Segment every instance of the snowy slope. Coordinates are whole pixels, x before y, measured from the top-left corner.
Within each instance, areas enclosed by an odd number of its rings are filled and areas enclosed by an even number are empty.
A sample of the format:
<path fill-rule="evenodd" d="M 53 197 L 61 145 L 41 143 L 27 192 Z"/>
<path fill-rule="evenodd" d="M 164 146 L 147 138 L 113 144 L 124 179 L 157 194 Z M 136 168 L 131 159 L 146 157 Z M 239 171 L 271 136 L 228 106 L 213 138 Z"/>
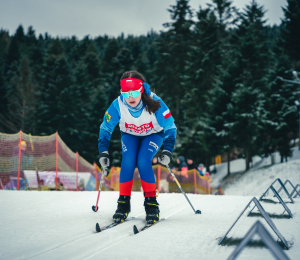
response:
<path fill-rule="evenodd" d="M 143 225 L 145 216 L 143 205 L 143 197 L 141 192 L 133 192 L 132 197 L 132 211 L 129 215 L 137 218 L 114 228 L 96 234 L 94 230 L 97 221 L 101 226 L 110 222 L 115 209 L 118 196 L 118 192 L 102 192 L 100 199 L 100 210 L 95 214 L 90 207 L 95 204 L 97 192 L 72 192 L 6 191 L 0 190 L 0 259 L 125 259 L 226 259 L 237 246 L 218 246 L 218 239 L 224 235 L 252 197 L 246 196 L 238 196 L 188 195 L 195 208 L 202 211 L 202 215 L 195 215 L 182 194 L 160 194 L 158 200 L 160 204 L 161 217 L 167 219 L 141 234 L 133 235 L 132 227 L 135 223 L 139 227 Z M 280 218 L 272 219 L 278 229 L 289 243 L 293 244 L 290 250 L 284 251 L 292 259 L 299 259 L 300 251 L 300 233 L 299 229 L 300 217 L 300 199 L 296 199 L 294 204 L 287 204 L 294 215 L 294 219 Z M 254 222 L 258 219 L 264 224 L 276 240 L 276 236 L 266 224 L 265 220 L 260 217 L 249 217 L 243 216 L 229 234 L 229 237 L 242 238 Z M 247 247 L 238 259 L 274 259 L 266 248 L 254 247 Z M 281 214 L 283 210 L 280 204 L 263 203 L 267 212 Z"/>
<path fill-rule="evenodd" d="M 294 186 L 300 183 L 300 160 L 294 160 L 286 163 L 275 164 L 275 165 L 268 167 L 262 167 L 258 169 L 253 169 L 245 174 L 240 178 L 228 185 L 224 187 L 225 193 L 227 195 L 236 195 L 257 196 L 261 195 L 270 185 L 273 181 L 279 178 L 284 182 L 289 179 Z M 292 192 L 292 186 L 287 185 L 288 192 Z M 275 186 L 275 188 L 279 188 L 278 182 Z M 279 194 L 285 194 L 283 192 Z"/>
<path fill-rule="evenodd" d="M 217 171 L 217 173 L 212 175 L 212 181 L 211 185 L 215 188 L 216 188 L 221 185 L 221 183 L 224 177 L 226 177 L 227 173 L 227 163 L 221 163 L 221 164 L 214 166 L 215 165 L 210 166 L 210 172 L 213 171 L 214 167 L 216 167 Z M 231 175 L 233 175 L 237 173 L 244 172 L 246 169 L 245 159 L 238 159 L 230 162 L 230 171 Z M 265 166 L 271 166 L 271 156 L 270 156 L 263 158 L 258 156 L 254 156 L 252 159 L 253 163 L 251 170 L 257 169 L 262 167 Z M 288 161 L 300 160 L 300 152 L 298 147 L 293 147 L 292 150 L 292 156 L 288 158 Z M 274 152 L 276 153 L 273 153 L 274 164 L 279 164 L 281 158 L 279 152 Z"/>

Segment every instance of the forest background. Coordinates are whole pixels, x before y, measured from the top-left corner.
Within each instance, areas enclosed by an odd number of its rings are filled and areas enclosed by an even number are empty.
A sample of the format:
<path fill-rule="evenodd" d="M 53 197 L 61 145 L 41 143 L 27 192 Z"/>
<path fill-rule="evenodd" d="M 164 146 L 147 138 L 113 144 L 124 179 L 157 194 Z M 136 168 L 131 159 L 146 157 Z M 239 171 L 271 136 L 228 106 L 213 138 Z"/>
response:
<path fill-rule="evenodd" d="M 170 109 L 175 120 L 178 132 L 174 154 L 192 158 L 196 162 L 203 162 L 207 167 L 213 163 L 213 158 L 217 155 L 226 153 L 230 155 L 234 149 L 239 149 L 241 157 L 246 158 L 246 169 L 250 168 L 252 155 L 266 156 L 277 150 L 283 159 L 291 155 L 291 145 L 299 137 L 299 85 L 285 83 L 277 79 L 277 75 L 286 79 L 294 79 L 291 71 L 300 71 L 300 0 L 288 0 L 283 10 L 284 16 L 280 25 L 266 25 L 265 8 L 257 2 L 253 0 L 239 13 L 230 0 L 212 0 L 208 6 L 195 11 L 190 8 L 188 0 L 177 0 L 168 10 L 171 16 L 171 22 L 164 24 L 166 30 L 158 33 L 153 31 L 141 36 L 132 35 L 115 37 L 101 36 L 93 38 L 87 36 L 79 41 L 75 36 L 67 38 L 53 38 L 47 34 L 36 36 L 32 25 L 25 31 L 21 24 L 13 36 L 1 28 L 0 35 L 0 132 L 16 134 L 20 129 L 33 135 L 50 135 L 57 131 L 67 145 L 90 162 L 97 161 L 98 151 L 97 147 L 99 131 L 106 110 L 111 103 L 120 93 L 120 78 L 125 71 L 136 70 L 142 73 L 154 92 L 163 99 Z M 122 155 L 120 133 L 117 126 L 111 138 L 109 151 L 112 159 L 112 165 L 120 165 Z"/>

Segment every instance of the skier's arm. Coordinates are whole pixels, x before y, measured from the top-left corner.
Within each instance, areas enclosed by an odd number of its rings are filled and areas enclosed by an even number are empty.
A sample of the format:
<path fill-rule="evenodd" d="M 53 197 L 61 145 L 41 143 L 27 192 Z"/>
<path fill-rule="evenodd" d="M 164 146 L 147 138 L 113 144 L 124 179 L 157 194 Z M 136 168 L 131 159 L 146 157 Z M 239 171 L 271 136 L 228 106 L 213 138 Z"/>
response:
<path fill-rule="evenodd" d="M 103 122 L 100 127 L 100 131 L 99 135 L 98 144 L 99 154 L 100 154 L 105 151 L 108 151 L 109 143 L 113 131 L 115 126 L 116 126 L 120 119 L 120 111 L 118 103 L 118 99 L 115 99 L 111 105 L 105 113 L 104 117 Z"/>
<path fill-rule="evenodd" d="M 173 118 L 169 109 L 166 105 L 158 96 L 154 95 L 153 98 L 155 100 L 159 100 L 161 106 L 155 114 L 156 117 L 159 125 L 164 128 L 164 150 L 166 150 L 172 153 L 175 145 L 176 137 L 176 132 L 177 130 L 174 122 L 174 118 Z"/>

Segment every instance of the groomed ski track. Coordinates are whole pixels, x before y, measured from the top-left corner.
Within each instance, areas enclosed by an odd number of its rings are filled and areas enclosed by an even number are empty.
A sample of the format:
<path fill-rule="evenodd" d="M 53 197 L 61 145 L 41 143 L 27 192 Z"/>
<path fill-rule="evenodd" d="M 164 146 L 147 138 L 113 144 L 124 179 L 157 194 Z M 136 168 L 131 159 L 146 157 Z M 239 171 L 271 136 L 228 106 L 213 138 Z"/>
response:
<path fill-rule="evenodd" d="M 244 196 L 238 196 L 188 195 L 194 207 L 201 210 L 203 214 L 195 215 L 182 194 L 160 194 L 158 198 L 161 210 L 160 216 L 166 220 L 138 234 L 133 235 L 133 224 L 139 228 L 143 226 L 145 216 L 143 204 L 143 197 L 141 192 L 132 192 L 132 210 L 130 215 L 136 218 L 111 229 L 98 233 L 94 232 L 97 221 L 102 226 L 111 223 L 111 217 L 115 210 L 119 192 L 101 192 L 98 213 L 93 212 L 91 206 L 95 204 L 96 192 L 70 192 L 6 191 L 0 190 L 0 212 L 1 216 L 0 227 L 0 259 L 134 259 L 227 259 L 236 246 L 218 246 L 218 239 L 223 236 L 252 197 Z M 294 219 L 280 218 L 271 219 L 288 242 L 294 245 L 285 253 L 292 259 L 296 259 L 300 254 L 300 240 L 299 223 L 300 201 L 298 197 L 293 204 L 287 204 L 294 215 Z M 258 219 L 265 225 L 276 241 L 277 239 L 262 217 L 248 217 L 243 216 L 229 234 L 229 237 L 242 238 L 254 222 Z M 266 248 L 256 247 L 247 247 L 238 259 L 273 259 L 271 255 Z M 282 214 L 283 210 L 281 204 L 264 203 L 263 207 L 270 213 Z"/>

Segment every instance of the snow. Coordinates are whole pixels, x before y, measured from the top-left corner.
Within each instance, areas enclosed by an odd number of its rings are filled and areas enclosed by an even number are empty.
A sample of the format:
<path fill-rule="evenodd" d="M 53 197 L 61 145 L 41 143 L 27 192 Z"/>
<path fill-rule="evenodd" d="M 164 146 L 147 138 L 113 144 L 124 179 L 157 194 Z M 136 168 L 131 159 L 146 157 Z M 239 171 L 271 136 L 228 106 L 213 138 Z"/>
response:
<path fill-rule="evenodd" d="M 248 196 L 220 196 L 187 194 L 195 208 L 202 211 L 201 215 L 196 216 L 182 194 L 160 194 L 158 198 L 161 211 L 160 216 L 167 219 L 146 231 L 133 236 L 133 225 L 143 227 L 145 215 L 143 204 L 143 197 L 141 192 L 133 192 L 131 201 L 132 205 L 130 216 L 137 217 L 117 227 L 95 234 L 95 227 L 96 221 L 102 226 L 110 223 L 115 210 L 119 192 L 101 192 L 98 213 L 93 212 L 90 206 L 95 205 L 97 192 L 16 191 L 0 190 L 0 212 L 1 216 L 0 227 L 0 259 L 123 259 L 226 259 L 237 246 L 219 246 L 218 242 L 252 198 Z M 300 219 L 300 199 L 296 198 L 294 204 L 287 204 L 294 215 L 294 219 L 278 218 L 272 219 L 278 229 L 287 241 L 293 245 L 290 250 L 284 251 L 292 259 L 297 259 L 300 253 L 299 243 L 300 239 L 299 225 Z M 228 237 L 242 238 L 258 218 L 267 228 L 276 241 L 278 239 L 262 217 L 246 217 L 246 212 L 229 234 Z M 238 259 L 273 259 L 266 248 L 259 248 L 247 247 Z M 262 203 L 267 212 L 280 214 L 284 211 L 280 204 Z"/>
<path fill-rule="evenodd" d="M 211 165 L 210 168 L 210 173 L 216 166 L 217 172 L 216 174 L 212 174 L 212 184 L 211 182 L 212 187 L 216 188 L 221 185 L 222 181 L 227 174 L 227 161 L 226 163 L 222 163 L 217 165 Z M 236 160 L 232 160 L 230 163 L 230 171 L 231 175 L 232 175 L 246 171 L 246 166 L 245 159 L 238 159 Z M 251 159 L 253 164 L 251 170 L 254 170 L 260 168 L 264 166 L 271 166 L 271 156 L 270 156 L 263 158 L 259 156 L 255 156 Z M 288 158 L 288 161 L 299 160 L 300 160 L 300 152 L 298 147 L 293 147 L 292 150 L 292 156 Z M 274 164 L 279 164 L 281 158 L 279 152 L 274 152 L 273 155 Z"/>
<path fill-rule="evenodd" d="M 129 259 L 227 259 L 235 249 L 238 243 L 223 245 L 218 245 L 218 241 L 222 238 L 252 198 L 261 195 L 275 179 L 279 178 L 284 182 L 287 178 L 295 185 L 300 183 L 300 160 L 296 158 L 288 162 L 270 166 L 267 158 L 263 159 L 257 158 L 252 169 L 225 187 L 225 196 L 186 194 L 195 208 L 202 211 L 202 215 L 196 215 L 182 194 L 174 193 L 164 193 L 157 196 L 160 204 L 160 217 L 166 220 L 137 235 L 133 235 L 133 224 L 140 228 L 145 224 L 144 200 L 142 192 L 133 192 L 131 202 L 131 212 L 129 216 L 135 218 L 114 228 L 99 233 L 95 233 L 95 226 L 97 222 L 102 226 L 109 224 L 117 205 L 118 192 L 102 191 L 99 202 L 99 211 L 95 213 L 91 208 L 96 202 L 98 192 L 94 191 L 77 192 L 69 191 L 22 191 L 0 190 L 0 259 L 120 259 L 124 260 Z M 289 250 L 284 250 L 290 259 L 299 259 L 300 251 L 300 197 L 294 199 L 295 203 L 286 203 L 294 217 L 290 219 L 280 203 L 261 203 L 265 210 L 272 215 L 272 221 L 291 247 Z M 230 232 L 227 237 L 236 240 L 241 240 L 253 224 L 258 220 L 265 226 L 275 241 L 279 239 L 261 216 L 246 217 L 253 205 L 246 211 Z M 237 258 L 242 260 L 263 259 L 274 259 L 266 247 L 253 247 L 247 246 Z M 232 161 L 232 170 L 239 171 L 243 164 L 241 160 Z M 280 192 L 285 202 L 289 202 L 283 191 Z M 222 170 L 215 174 L 221 180 Z M 298 156 L 296 150 L 294 155 Z M 268 199 L 272 198 L 270 193 Z"/>
<path fill-rule="evenodd" d="M 248 172 L 240 178 L 235 181 L 224 187 L 225 193 L 227 195 L 235 195 L 256 196 L 260 196 L 270 185 L 276 178 L 280 178 L 283 183 L 288 180 L 295 186 L 300 183 L 300 160 L 294 160 L 289 162 L 274 165 L 271 167 L 263 167 L 259 169 L 253 169 Z M 286 186 L 290 194 L 293 189 L 288 183 Z M 279 187 L 279 183 L 275 183 L 275 189 L 278 190 L 280 186 Z M 282 197 L 284 193 L 282 190 L 280 194 Z"/>

